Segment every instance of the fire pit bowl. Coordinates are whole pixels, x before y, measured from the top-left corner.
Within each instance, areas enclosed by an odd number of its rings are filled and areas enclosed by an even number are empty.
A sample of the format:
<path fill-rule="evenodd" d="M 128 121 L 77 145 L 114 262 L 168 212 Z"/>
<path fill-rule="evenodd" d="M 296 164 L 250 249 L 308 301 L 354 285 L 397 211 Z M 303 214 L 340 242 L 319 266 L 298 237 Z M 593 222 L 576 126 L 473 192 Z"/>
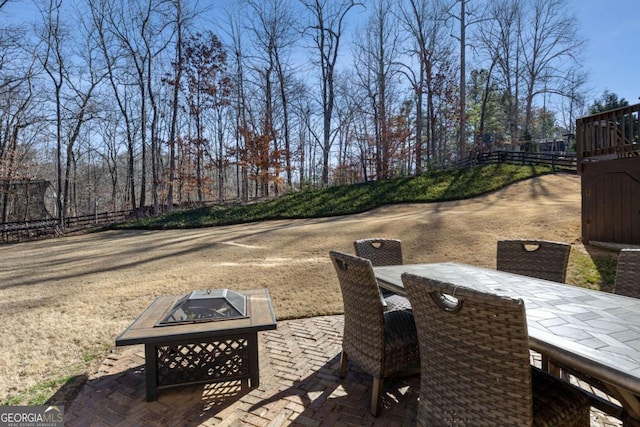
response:
<path fill-rule="evenodd" d="M 165 317 L 158 322 L 155 326 L 164 326 L 190 323 L 207 322 L 234 319 L 246 318 L 246 296 L 240 293 L 226 289 L 216 289 L 214 290 L 200 290 L 194 291 L 178 300 Z"/>

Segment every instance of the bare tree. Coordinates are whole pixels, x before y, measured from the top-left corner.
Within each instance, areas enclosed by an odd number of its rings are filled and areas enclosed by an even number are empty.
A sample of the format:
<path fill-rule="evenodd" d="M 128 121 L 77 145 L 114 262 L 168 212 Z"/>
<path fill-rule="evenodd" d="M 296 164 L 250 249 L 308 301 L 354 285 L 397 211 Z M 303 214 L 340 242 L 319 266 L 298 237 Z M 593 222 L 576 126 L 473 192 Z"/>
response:
<path fill-rule="evenodd" d="M 72 40 L 70 32 L 61 24 L 62 2 L 51 0 L 46 9 L 41 10 L 44 26 L 39 34 L 42 44 L 40 59 L 44 70 L 53 83 L 53 101 L 55 105 L 56 164 L 57 188 L 56 199 L 58 222 L 62 225 L 66 216 L 76 204 L 73 188 L 75 169 L 75 146 L 84 125 L 93 115 L 90 111 L 93 92 L 104 78 L 105 72 L 96 65 L 96 48 L 93 35 L 93 26 L 84 26 L 85 21 L 79 18 L 78 40 Z"/>
<path fill-rule="evenodd" d="M 451 58 L 451 48 L 448 39 L 448 27 L 444 24 L 447 17 L 446 9 L 442 1 L 410 0 L 399 9 L 399 15 L 408 38 L 407 54 L 417 59 L 417 70 L 412 69 L 410 64 L 403 62 L 400 69 L 406 76 L 414 92 L 415 116 L 414 144 L 415 156 L 415 173 L 420 174 L 423 170 L 423 162 L 429 164 L 436 154 L 437 138 L 435 123 L 437 112 L 435 106 L 435 99 L 442 91 L 438 86 L 438 80 L 436 76 L 440 73 L 440 68 L 446 69 L 447 64 Z"/>
<path fill-rule="evenodd" d="M 449 10 L 449 16 L 459 22 L 459 36 L 457 38 L 460 44 L 459 51 L 460 58 L 459 89 L 459 119 L 458 142 L 458 157 L 464 157 L 467 153 L 467 137 L 466 132 L 467 128 L 466 93 L 467 33 L 469 28 L 485 20 L 477 4 L 475 8 L 468 6 L 472 5 L 470 0 L 455 0 L 452 4 Z M 459 3 L 459 10 L 458 14 L 452 12 Z"/>
<path fill-rule="evenodd" d="M 158 3 L 151 0 L 139 0 L 135 2 L 121 0 L 116 4 L 109 2 L 104 3 L 105 17 L 108 26 L 107 30 L 112 36 L 117 45 L 111 46 L 107 53 L 112 58 L 115 54 L 113 49 L 118 48 L 122 50 L 123 54 L 121 58 L 127 61 L 132 71 L 131 81 L 125 82 L 126 85 L 134 85 L 138 90 L 141 160 L 139 209 L 144 209 L 146 203 L 147 183 L 147 169 L 149 133 L 151 134 L 152 191 L 154 211 L 158 211 L 158 202 L 157 191 L 158 182 L 157 157 L 158 153 L 156 128 L 158 116 L 155 94 L 153 72 L 154 58 L 168 46 L 169 39 L 164 32 L 171 30 L 167 25 L 167 18 L 166 3 Z M 121 90 L 118 85 L 115 90 Z M 149 125 L 149 116 L 152 117 Z"/>
<path fill-rule="evenodd" d="M 26 154 L 27 143 L 20 138 L 25 130 L 35 124 L 44 122 L 42 115 L 37 108 L 40 104 L 34 86 L 34 77 L 36 70 L 37 57 L 33 52 L 33 47 L 23 41 L 26 39 L 24 30 L 16 27 L 0 28 L 0 180 L 3 185 L 8 185 L 14 179 L 21 179 L 28 176 L 28 170 L 22 162 Z M 6 218 L 7 205 L 6 200 L 3 206 L 3 218 Z M 8 194 L 4 191 L 2 196 L 6 198 Z"/>
<path fill-rule="evenodd" d="M 299 143 L 295 152 L 295 156 L 298 161 L 299 179 L 300 185 L 304 186 L 314 182 L 313 154 L 314 148 L 318 146 L 320 141 L 312 123 L 312 113 L 311 90 L 307 85 L 305 80 L 299 79 L 293 83 L 293 94 L 292 103 L 294 115 L 297 119 L 298 139 Z"/>
<path fill-rule="evenodd" d="M 275 79 L 277 83 L 276 93 L 266 95 L 272 100 L 268 108 L 272 116 L 270 120 L 275 125 L 276 119 L 273 115 L 276 109 L 274 104 L 277 96 L 277 103 L 282 116 L 282 130 L 281 134 L 284 141 L 284 150 L 278 150 L 280 136 L 274 126 L 274 142 L 277 151 L 282 151 L 284 155 L 286 179 L 288 185 L 292 184 L 291 144 L 290 123 L 289 81 L 292 70 L 287 61 L 290 51 L 296 40 L 296 24 L 294 16 L 295 10 L 292 1 L 273 0 L 265 1 L 247 0 L 250 15 L 254 17 L 251 27 L 257 46 L 258 54 L 266 64 L 267 74 L 275 73 Z"/>
<path fill-rule="evenodd" d="M 198 199 L 199 204 L 204 202 L 203 164 L 206 142 L 204 135 L 204 118 L 207 110 L 219 108 L 228 105 L 228 98 L 230 94 L 231 83 L 226 71 L 227 54 L 217 36 L 210 32 L 206 34 L 196 34 L 187 39 L 183 51 L 183 55 L 180 61 L 184 74 L 184 91 L 189 115 L 194 119 L 196 136 L 192 140 L 195 146 L 196 158 L 196 176 Z M 224 166 L 224 162 L 222 150 L 218 154 L 218 170 L 222 173 Z M 222 198 L 222 187 L 219 187 L 219 197 Z M 223 176 L 219 175 L 220 181 Z"/>
<path fill-rule="evenodd" d="M 230 72 L 235 82 L 232 95 L 234 107 L 234 146 L 232 150 L 232 155 L 235 156 L 236 170 L 236 193 L 238 198 L 244 201 L 248 201 L 248 171 L 246 163 L 242 159 L 242 154 L 245 148 L 245 144 L 243 144 L 243 136 L 241 130 L 247 128 L 247 100 L 245 86 L 245 80 L 243 44 L 241 25 L 233 14 L 227 14 L 229 25 L 229 36 L 231 40 L 232 64 L 233 71 Z"/>
<path fill-rule="evenodd" d="M 88 4 L 92 20 L 96 28 L 96 35 L 107 71 L 108 80 L 119 112 L 122 118 L 126 140 L 127 154 L 126 181 L 127 194 L 124 200 L 128 200 L 132 209 L 136 209 L 135 173 L 134 166 L 135 140 L 135 126 L 128 88 L 129 84 L 120 73 L 122 61 L 124 57 L 117 47 L 117 41 L 110 28 L 115 19 L 111 16 L 116 12 L 111 10 L 112 2 L 105 0 L 89 0 Z"/>
<path fill-rule="evenodd" d="M 120 130 L 122 118 L 118 111 L 106 107 L 103 109 L 104 119 L 97 122 L 95 131 L 99 137 L 101 143 L 94 148 L 96 154 L 101 160 L 108 173 L 109 185 L 109 193 L 105 195 L 105 201 L 108 201 L 109 211 L 115 212 L 123 208 L 124 195 L 127 194 L 126 183 L 125 188 L 121 188 L 120 175 L 120 169 L 121 163 L 119 154 L 123 146 L 126 150 L 126 139 L 123 141 L 120 134 Z"/>
<path fill-rule="evenodd" d="M 465 156 L 466 152 L 466 121 L 467 117 L 466 108 L 466 33 L 467 26 L 466 15 L 466 0 L 459 0 L 460 6 L 460 12 L 459 16 L 460 26 L 460 92 L 459 141 L 458 153 L 461 158 Z"/>
<path fill-rule="evenodd" d="M 170 128 L 168 142 L 170 151 L 169 156 L 169 165 L 167 189 L 167 209 L 169 212 L 173 210 L 174 200 L 174 185 L 176 177 L 176 145 L 179 105 L 179 95 L 181 84 L 183 70 L 182 63 L 182 49 L 183 45 L 184 29 L 182 0 L 174 0 L 173 3 L 175 10 L 175 22 L 174 20 L 176 38 L 175 43 L 175 61 L 174 66 L 175 74 L 164 80 L 173 86 Z"/>
<path fill-rule="evenodd" d="M 21 140 L 21 135 L 27 127 L 32 126 L 40 117 L 32 115 L 35 104 L 35 98 L 32 77 L 33 62 L 30 68 L 26 68 L 27 74 L 18 80 L 16 75 L 2 75 L 0 83 L 2 89 L 0 95 L 0 189 L 2 196 L 0 222 L 7 222 L 9 218 L 9 188 L 12 182 L 29 176 L 23 162 L 26 158 L 27 144 Z M 4 52 L 9 51 L 4 43 L 1 48 Z"/>
<path fill-rule="evenodd" d="M 427 47 L 426 22 L 428 18 L 427 5 L 426 1 L 414 0 L 409 0 L 409 5 L 402 4 L 399 10 L 399 15 L 404 26 L 409 35 L 413 40 L 410 42 L 413 47 L 408 49 L 410 53 L 418 57 L 418 69 L 417 73 L 409 66 L 401 67 L 400 71 L 406 75 L 412 87 L 415 98 L 415 139 L 414 143 L 415 157 L 415 173 L 418 174 L 422 173 L 423 146 L 423 97 L 425 90 L 426 66 L 428 62 L 425 59 Z"/>
<path fill-rule="evenodd" d="M 513 142 L 519 138 L 519 90 L 521 83 L 521 46 L 518 40 L 521 33 L 523 4 L 521 0 L 499 0 L 491 3 L 488 9 L 489 23 L 477 34 L 478 49 L 486 53 L 491 64 L 495 64 L 497 73 L 496 80 L 504 92 L 503 103 L 507 118 L 508 135 Z"/>
<path fill-rule="evenodd" d="M 76 33 L 79 39 L 75 43 L 75 48 L 73 54 L 75 72 L 67 74 L 65 82 L 69 96 L 69 101 L 66 109 L 68 113 L 66 137 L 66 146 L 67 156 L 65 168 L 64 200 L 65 204 L 72 202 L 76 216 L 77 214 L 76 179 L 71 177 L 76 175 L 76 151 L 75 147 L 89 121 L 96 119 L 100 113 L 98 104 L 94 101 L 95 93 L 108 74 L 106 69 L 100 60 L 99 41 L 93 20 L 84 18 L 85 10 L 81 9 L 73 11 L 79 15 L 77 20 L 78 26 Z M 94 201 L 88 201 L 89 206 L 95 206 Z M 70 190 L 71 185 L 74 191 Z M 93 193 L 93 197 L 98 197 Z"/>
<path fill-rule="evenodd" d="M 567 75 L 570 66 L 576 62 L 575 52 L 579 52 L 584 42 L 577 34 L 577 24 L 575 19 L 568 14 L 568 4 L 566 0 L 534 0 L 527 20 L 530 24 L 523 27 L 520 33 L 526 85 L 525 100 L 525 117 L 524 128 L 525 138 L 529 133 L 533 117 L 532 115 L 534 98 L 538 95 L 548 93 L 560 93 L 560 88 Z"/>
<path fill-rule="evenodd" d="M 439 132 L 439 125 L 445 122 L 444 118 L 445 112 L 438 104 L 444 101 L 450 104 L 447 114 L 454 114 L 458 117 L 459 98 L 454 98 L 453 82 L 454 64 L 452 41 L 449 35 L 450 28 L 446 24 L 449 14 L 444 1 L 410 0 L 399 11 L 400 20 L 403 24 L 408 40 L 406 53 L 417 60 L 417 71 L 410 67 L 414 64 L 402 63 L 400 69 L 407 78 L 414 92 L 415 116 L 415 173 L 420 174 L 423 169 L 423 163 L 430 165 L 438 164 L 444 158 L 447 142 L 443 138 L 446 134 Z"/>
<path fill-rule="evenodd" d="M 398 96 L 393 91 L 394 81 L 398 73 L 397 67 L 398 59 L 398 28 L 394 23 L 392 3 L 387 0 L 377 0 L 373 7 L 373 12 L 356 45 L 358 52 L 356 56 L 357 63 L 355 67 L 359 76 L 362 90 L 367 92 L 373 113 L 373 125 L 376 154 L 376 174 L 378 179 L 387 179 L 391 178 L 390 169 L 391 158 L 395 155 L 395 147 L 390 126 L 391 119 L 393 115 L 392 107 L 393 101 Z"/>
<path fill-rule="evenodd" d="M 56 112 L 55 115 L 56 137 L 56 212 L 59 225 L 63 226 L 65 215 L 65 207 L 63 201 L 63 175 L 62 158 L 63 154 L 62 127 L 63 123 L 62 108 L 62 88 L 65 77 L 64 56 L 62 51 L 63 33 L 60 21 L 60 9 L 62 4 L 61 0 L 50 0 L 47 9 L 40 10 L 42 15 L 45 27 L 43 29 L 41 37 L 45 46 L 43 55 L 40 60 L 45 71 L 51 80 L 54 88 L 54 100 Z"/>
<path fill-rule="evenodd" d="M 571 70 L 564 81 L 561 88 L 562 95 L 560 113 L 563 120 L 563 125 L 568 132 L 568 139 L 572 138 L 575 133 L 575 125 L 576 119 L 586 113 L 586 91 L 585 87 L 588 77 L 586 73 L 578 70 Z"/>
<path fill-rule="evenodd" d="M 367 150 L 371 147 L 367 133 L 360 132 L 373 117 L 369 114 L 371 99 L 366 97 L 366 91 L 362 91 L 355 73 L 348 69 L 339 73 L 336 77 L 336 100 L 335 104 L 336 130 L 335 134 L 338 145 L 336 150 L 337 164 L 334 169 L 333 182 L 343 185 L 360 182 L 374 176 L 374 172 L 369 175 L 362 165 L 368 164 L 367 160 L 374 158 L 373 150 Z M 367 144 L 360 144 L 356 142 L 367 140 Z"/>
<path fill-rule="evenodd" d="M 335 98 L 334 75 L 340 47 L 340 43 L 344 28 L 346 16 L 351 9 L 358 5 L 363 5 L 363 3 L 352 0 L 331 1 L 327 0 L 300 0 L 303 5 L 312 15 L 311 21 L 306 30 L 313 40 L 314 44 L 318 51 L 318 63 L 321 73 L 321 102 L 323 118 L 323 126 L 322 151 L 323 156 L 322 165 L 322 182 L 327 185 L 329 176 L 329 159 L 332 143 L 332 121 Z"/>

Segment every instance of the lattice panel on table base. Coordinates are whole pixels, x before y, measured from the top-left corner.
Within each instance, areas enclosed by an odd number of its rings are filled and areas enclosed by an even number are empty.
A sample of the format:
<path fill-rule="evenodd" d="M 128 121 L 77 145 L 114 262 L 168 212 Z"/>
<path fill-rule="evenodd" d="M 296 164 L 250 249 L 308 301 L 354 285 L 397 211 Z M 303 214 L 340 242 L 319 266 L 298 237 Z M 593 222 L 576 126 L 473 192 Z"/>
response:
<path fill-rule="evenodd" d="M 197 382 L 223 380 L 245 377 L 249 377 L 249 339 L 245 336 L 233 336 L 220 338 L 209 342 L 191 343 L 169 343 L 156 346 L 157 356 L 157 366 L 158 386 L 164 386 Z"/>

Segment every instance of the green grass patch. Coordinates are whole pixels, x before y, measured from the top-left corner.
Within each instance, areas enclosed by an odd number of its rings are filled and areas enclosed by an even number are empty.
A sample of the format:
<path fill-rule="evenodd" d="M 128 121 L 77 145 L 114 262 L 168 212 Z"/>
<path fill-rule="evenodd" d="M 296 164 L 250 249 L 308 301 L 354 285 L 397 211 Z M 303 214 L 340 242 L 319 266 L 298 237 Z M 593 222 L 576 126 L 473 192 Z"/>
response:
<path fill-rule="evenodd" d="M 266 220 L 327 217 L 360 213 L 388 204 L 437 202 L 466 199 L 494 191 L 521 180 L 551 173 L 551 168 L 543 166 L 520 166 L 505 164 L 497 164 L 457 170 L 430 172 L 417 177 L 403 178 L 345 186 L 336 186 L 318 190 L 306 190 L 286 195 L 274 200 L 225 208 L 214 206 L 174 212 L 156 217 L 131 221 L 113 226 L 117 229 L 168 229 L 191 228 L 238 224 Z"/>
<path fill-rule="evenodd" d="M 615 280 L 617 261 L 616 257 L 604 255 L 593 255 L 577 254 L 574 258 L 574 268 L 573 281 L 580 286 L 584 287 L 608 292 L 612 291 Z"/>
<path fill-rule="evenodd" d="M 4 406 L 7 405 L 19 405 L 23 406 L 42 405 L 46 404 L 54 393 L 74 378 L 76 377 L 72 375 L 73 376 L 65 376 L 45 381 L 41 383 L 37 384 L 26 391 L 10 398 L 0 404 Z"/>
<path fill-rule="evenodd" d="M 73 365 L 56 373 L 52 373 L 49 379 L 43 381 L 28 389 L 8 398 L 4 401 L 0 401 L 0 406 L 5 406 L 10 405 L 14 406 L 18 405 L 23 406 L 53 404 L 66 404 L 70 396 L 74 397 L 83 385 L 86 379 L 86 373 L 90 366 L 98 361 L 103 357 L 105 352 L 113 346 L 106 343 L 98 349 L 87 350 L 82 357 L 84 363 Z"/>

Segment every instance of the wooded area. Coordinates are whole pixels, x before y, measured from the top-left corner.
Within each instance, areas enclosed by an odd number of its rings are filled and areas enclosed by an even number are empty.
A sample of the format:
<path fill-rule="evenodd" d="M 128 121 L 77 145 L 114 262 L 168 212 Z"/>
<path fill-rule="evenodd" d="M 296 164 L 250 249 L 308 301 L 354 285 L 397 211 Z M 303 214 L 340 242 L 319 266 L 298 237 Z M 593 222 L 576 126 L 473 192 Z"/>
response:
<path fill-rule="evenodd" d="M 7 12 L 32 3 L 17 1 L 0 3 L 0 66 L 0 179 L 7 188 L 13 181 L 46 180 L 52 183 L 47 201 L 49 211 L 61 225 L 67 217 L 106 212 L 130 211 L 158 213 L 182 205 L 269 197 L 300 188 L 386 179 L 415 174 L 467 160 L 474 153 L 500 148 L 506 151 L 537 151 L 539 141 L 573 134 L 575 119 L 586 111 L 585 74 L 580 71 L 581 37 L 565 0 L 243 0 L 223 5 L 191 0 L 90 0 L 83 2 L 48 0 L 18 14 Z"/>

